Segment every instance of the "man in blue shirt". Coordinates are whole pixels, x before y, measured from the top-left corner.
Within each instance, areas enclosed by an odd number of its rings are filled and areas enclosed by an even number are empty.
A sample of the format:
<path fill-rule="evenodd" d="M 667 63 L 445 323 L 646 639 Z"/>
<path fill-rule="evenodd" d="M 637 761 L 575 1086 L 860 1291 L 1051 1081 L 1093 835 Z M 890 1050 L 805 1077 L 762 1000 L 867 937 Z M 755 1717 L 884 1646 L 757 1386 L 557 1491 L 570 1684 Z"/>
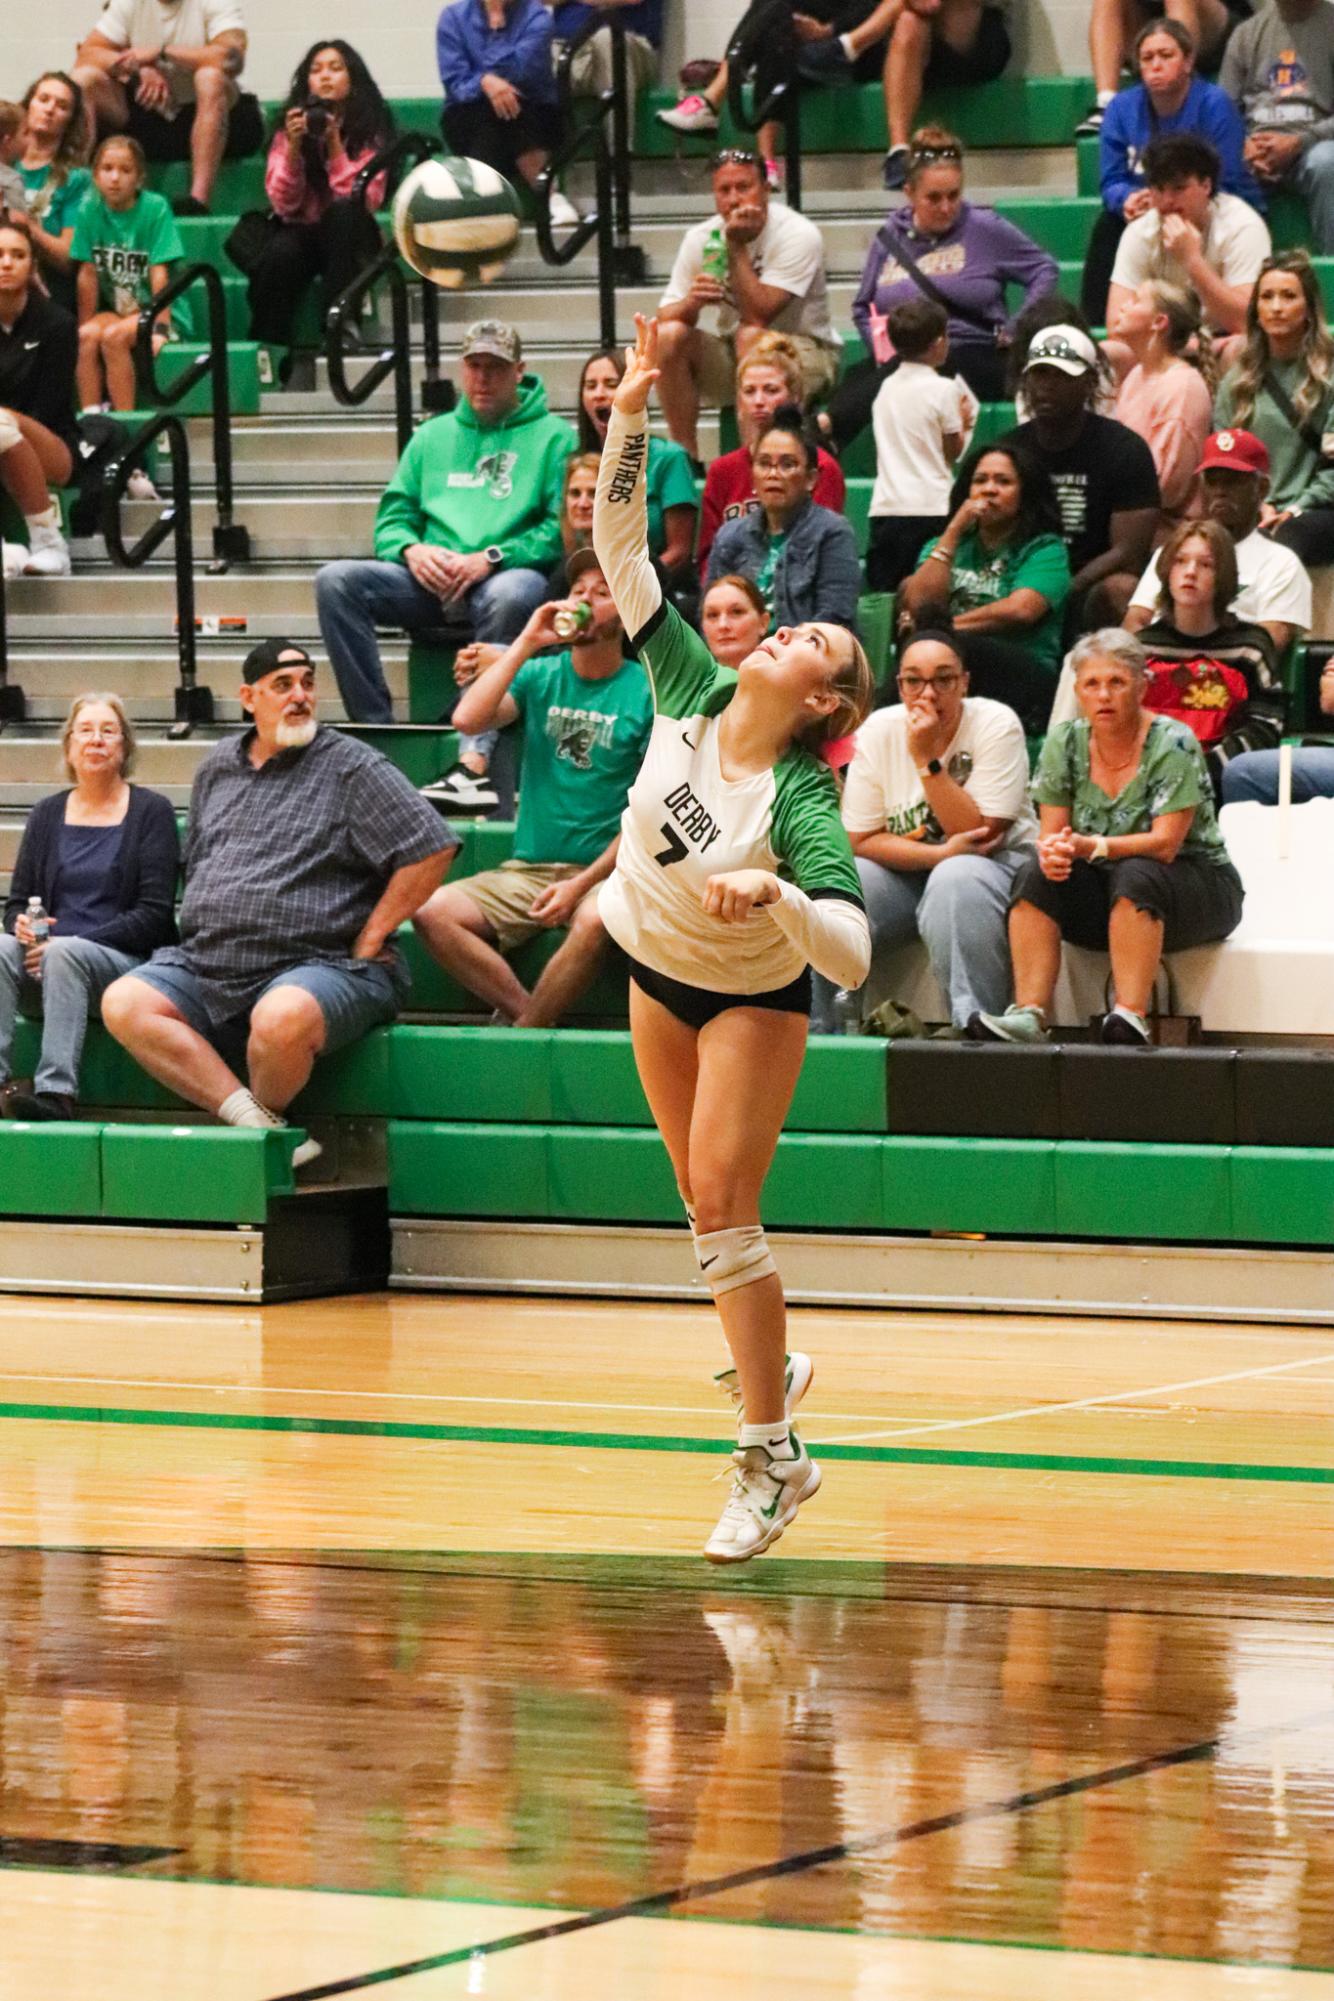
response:
<path fill-rule="evenodd" d="M 1084 271 L 1080 305 L 1092 325 L 1104 324 L 1110 278 L 1122 230 L 1152 206 L 1143 169 L 1144 150 L 1153 139 L 1186 132 L 1205 138 L 1217 150 L 1221 165 L 1219 187 L 1263 212 L 1266 198 L 1244 158 L 1245 126 L 1238 106 L 1220 86 L 1196 75 L 1196 46 L 1187 27 L 1167 16 L 1140 30 L 1133 53 L 1141 82 L 1117 93 L 1105 108 L 1100 129 L 1099 172 L 1103 207 L 1091 235 Z"/>

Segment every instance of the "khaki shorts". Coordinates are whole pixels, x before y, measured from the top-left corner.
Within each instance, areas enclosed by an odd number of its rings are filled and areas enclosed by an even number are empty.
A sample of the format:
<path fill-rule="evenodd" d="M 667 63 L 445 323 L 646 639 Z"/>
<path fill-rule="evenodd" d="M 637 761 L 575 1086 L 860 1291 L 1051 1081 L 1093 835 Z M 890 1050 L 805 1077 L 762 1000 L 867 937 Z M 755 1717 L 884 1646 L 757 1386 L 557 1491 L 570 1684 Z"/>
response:
<path fill-rule="evenodd" d="M 577 50 L 571 69 L 571 80 L 575 93 L 581 95 L 600 95 L 612 88 L 613 83 L 610 29 L 604 29 L 591 35 Z M 627 83 L 633 98 L 643 88 L 657 80 L 658 52 L 646 38 L 634 32 L 626 32 Z"/>
<path fill-rule="evenodd" d="M 710 405 L 728 405 L 734 400 L 736 365 L 734 336 L 726 337 L 697 329 L 694 373 L 701 400 Z M 835 352 L 810 336 L 798 334 L 784 335 L 796 351 L 802 370 L 804 399 L 807 404 L 826 395 L 833 386 L 838 371 L 838 357 Z"/>
<path fill-rule="evenodd" d="M 494 935 L 500 952 L 510 953 L 539 931 L 549 928 L 532 919 L 529 908 L 542 889 L 582 872 L 582 864 L 540 864 L 511 859 L 496 869 L 482 872 L 449 885 L 463 892 L 477 906 Z M 596 887 L 587 894 L 596 897 Z"/>

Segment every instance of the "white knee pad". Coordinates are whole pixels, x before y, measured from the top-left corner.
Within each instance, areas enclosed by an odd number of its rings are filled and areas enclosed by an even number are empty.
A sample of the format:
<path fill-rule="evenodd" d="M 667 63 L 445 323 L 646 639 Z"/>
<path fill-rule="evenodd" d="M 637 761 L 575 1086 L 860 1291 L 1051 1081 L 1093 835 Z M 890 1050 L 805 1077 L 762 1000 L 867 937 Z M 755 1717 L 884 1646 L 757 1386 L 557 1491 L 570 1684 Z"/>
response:
<path fill-rule="evenodd" d="M 715 1298 L 751 1284 L 777 1272 L 762 1225 L 757 1224 L 695 1235 L 695 1249 L 701 1271 Z"/>
<path fill-rule="evenodd" d="M 22 442 L 22 432 L 16 416 L 8 408 L 0 408 L 0 457 L 3 457 Z"/>

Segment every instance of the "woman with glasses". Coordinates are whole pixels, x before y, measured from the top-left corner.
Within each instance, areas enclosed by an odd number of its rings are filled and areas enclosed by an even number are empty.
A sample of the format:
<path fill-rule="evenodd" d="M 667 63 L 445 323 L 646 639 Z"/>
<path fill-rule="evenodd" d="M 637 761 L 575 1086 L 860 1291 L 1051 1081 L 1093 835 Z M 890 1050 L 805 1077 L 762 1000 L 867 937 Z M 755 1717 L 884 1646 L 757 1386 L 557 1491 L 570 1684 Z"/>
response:
<path fill-rule="evenodd" d="M 947 632 L 921 631 L 902 651 L 897 679 L 898 702 L 874 712 L 858 730 L 841 808 L 861 881 L 872 938 L 872 968 L 862 995 L 867 1008 L 886 998 L 886 961 L 897 948 L 921 937 L 956 1027 L 962 1029 L 977 1011 L 1001 1012 L 1011 997 L 1011 973 L 1006 928 L 1012 881 L 1037 836 L 1028 796 L 1028 761 L 1023 725 L 1006 705 L 972 694 L 959 642 Z M 832 983 L 815 978 L 812 1029 L 832 1033 L 836 1026 Z"/>
<path fill-rule="evenodd" d="M 726 523 L 718 530 L 710 554 L 708 582 L 732 572 L 752 580 L 770 613 L 771 630 L 814 620 L 854 626 L 861 576 L 854 531 L 845 517 L 815 503 L 812 494 L 819 471 L 817 438 L 795 406 L 779 410 L 755 442 L 752 471 L 759 510 Z"/>
<path fill-rule="evenodd" d="M 938 125 L 917 130 L 910 144 L 903 206 L 892 209 L 870 246 L 853 308 L 853 320 L 870 357 L 846 372 L 828 406 L 833 437 L 842 446 L 867 425 L 879 385 L 893 357 L 887 326 L 889 312 L 898 305 L 924 297 L 948 311 L 949 369 L 961 375 L 982 403 L 1006 397 L 1006 353 L 1015 320 L 1006 295 L 1010 284 L 1024 287 L 1018 311 L 1057 288 L 1058 268 L 1054 258 L 992 208 L 974 206 L 964 199 L 964 156 L 961 141 Z"/>
<path fill-rule="evenodd" d="M 128 783 L 135 753 L 135 736 L 119 696 L 92 692 L 73 701 L 60 741 L 70 787 L 39 802 L 26 823 L 0 930 L 0 1094 L 10 1115 L 34 1121 L 74 1118 L 79 1066 L 88 1020 L 109 984 L 175 938 L 174 905 L 180 848 L 174 812 L 165 796 Z M 41 1053 L 31 1093 L 12 1088 L 10 1055 L 19 1011 L 43 1020 Z M 51 923 L 44 939 L 28 913 L 37 902 Z"/>
<path fill-rule="evenodd" d="M 1268 258 L 1263 266 L 1248 307 L 1245 343 L 1239 360 L 1222 381 L 1213 409 L 1216 430 L 1246 429 L 1261 438 L 1270 458 L 1270 489 L 1261 511 L 1260 530 L 1295 552 L 1307 569 L 1334 562 L 1334 342 L 1326 318 L 1318 279 L 1308 253 L 1299 249 Z"/>
<path fill-rule="evenodd" d="M 1004 443 L 975 450 L 963 464 L 951 498 L 952 516 L 943 534 L 926 545 L 918 568 L 903 584 L 898 597 L 900 633 L 949 623 L 958 638 L 974 684 L 1041 728 L 1057 679 L 1061 650 L 1062 615 L 1071 587 L 1070 563 L 1062 535 L 1060 514 L 1050 476 L 1020 447 Z"/>

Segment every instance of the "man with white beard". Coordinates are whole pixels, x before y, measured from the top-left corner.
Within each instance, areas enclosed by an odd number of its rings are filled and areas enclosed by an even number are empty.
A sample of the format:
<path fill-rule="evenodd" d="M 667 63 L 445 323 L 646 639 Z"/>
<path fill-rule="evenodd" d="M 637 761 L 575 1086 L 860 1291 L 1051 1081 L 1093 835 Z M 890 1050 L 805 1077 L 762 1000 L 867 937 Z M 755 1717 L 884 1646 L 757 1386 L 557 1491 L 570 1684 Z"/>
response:
<path fill-rule="evenodd" d="M 317 1056 L 332 1053 L 397 1015 L 409 983 L 392 937 L 438 887 L 459 844 L 450 828 L 385 757 L 352 737 L 318 725 L 315 666 L 302 647 L 268 638 L 248 653 L 239 699 L 252 727 L 219 743 L 200 764 L 192 788 L 178 945 L 165 948 L 107 989 L 102 1016 L 110 1032 L 158 1082 L 230 1125 L 283 1126 L 282 1112 L 307 1082 Z M 320 1149 L 309 1139 L 294 1151 L 295 1166 L 314 1158 Z"/>

